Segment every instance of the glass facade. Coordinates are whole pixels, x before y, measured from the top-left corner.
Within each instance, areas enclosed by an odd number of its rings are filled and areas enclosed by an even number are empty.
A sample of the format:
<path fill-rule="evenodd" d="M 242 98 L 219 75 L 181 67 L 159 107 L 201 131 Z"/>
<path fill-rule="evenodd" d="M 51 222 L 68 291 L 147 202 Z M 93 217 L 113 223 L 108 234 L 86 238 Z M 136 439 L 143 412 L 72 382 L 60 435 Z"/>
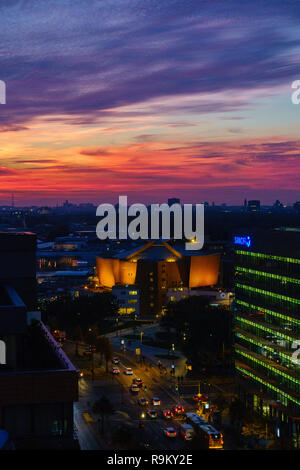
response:
<path fill-rule="evenodd" d="M 256 386 L 263 398 L 261 407 L 264 414 L 266 410 L 266 403 L 278 405 L 291 420 L 300 420 L 300 258 L 282 256 L 278 253 L 265 253 L 252 247 L 247 249 L 235 249 L 235 339 L 236 371 L 242 377 L 244 382 L 252 391 Z"/>

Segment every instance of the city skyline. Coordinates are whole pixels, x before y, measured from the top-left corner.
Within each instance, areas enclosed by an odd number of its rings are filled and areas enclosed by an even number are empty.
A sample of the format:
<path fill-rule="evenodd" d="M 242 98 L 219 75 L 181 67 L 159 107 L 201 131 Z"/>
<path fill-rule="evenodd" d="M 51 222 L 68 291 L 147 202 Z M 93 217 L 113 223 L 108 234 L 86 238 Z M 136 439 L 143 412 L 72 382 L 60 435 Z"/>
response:
<path fill-rule="evenodd" d="M 68 199 L 72 202 L 108 202 L 125 193 L 135 202 L 160 202 L 175 194 L 185 202 L 211 201 L 233 204 L 241 203 L 245 199 L 260 199 L 263 204 L 271 204 L 278 198 L 288 205 L 300 199 L 298 126 L 300 107 L 291 103 L 292 82 L 300 77 L 299 51 L 300 47 L 299 12 L 293 2 L 259 2 L 235 1 L 155 1 L 144 3 L 124 0 L 100 2 L 67 1 L 62 4 L 56 0 L 47 3 L 1 2 L 2 65 L 0 79 L 6 82 L 8 103 L 0 106 L 0 126 L 2 146 L 0 157 L 0 204 L 5 204 L 12 191 L 26 204 L 55 205 L 58 200 Z"/>

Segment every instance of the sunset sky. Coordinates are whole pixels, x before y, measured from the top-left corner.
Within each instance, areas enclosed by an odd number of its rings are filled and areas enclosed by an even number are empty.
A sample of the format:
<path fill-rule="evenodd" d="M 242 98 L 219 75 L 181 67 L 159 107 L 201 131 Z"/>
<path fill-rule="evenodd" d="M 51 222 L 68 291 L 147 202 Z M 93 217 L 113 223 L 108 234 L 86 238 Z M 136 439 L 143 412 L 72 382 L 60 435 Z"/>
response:
<path fill-rule="evenodd" d="M 14 191 L 16 205 L 34 204 L 55 205 L 68 198 L 71 202 L 116 202 L 119 195 L 128 195 L 130 202 L 163 202 L 169 197 L 180 197 L 183 202 L 213 201 L 242 205 L 244 198 L 257 198 L 267 205 L 278 199 L 287 204 L 300 199 L 300 107 L 291 103 L 291 83 L 300 78 L 300 1 L 250 0 L 0 0 L 0 77 L 7 85 L 7 104 L 0 106 L 0 204 L 9 204 Z"/>

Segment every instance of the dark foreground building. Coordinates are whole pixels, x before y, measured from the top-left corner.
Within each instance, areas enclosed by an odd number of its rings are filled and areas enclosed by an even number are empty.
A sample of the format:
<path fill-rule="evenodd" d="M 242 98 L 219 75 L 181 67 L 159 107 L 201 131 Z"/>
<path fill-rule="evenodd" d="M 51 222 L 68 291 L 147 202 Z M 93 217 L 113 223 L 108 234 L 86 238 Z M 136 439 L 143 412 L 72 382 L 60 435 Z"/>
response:
<path fill-rule="evenodd" d="M 241 385 L 246 403 L 270 419 L 278 437 L 292 437 L 295 446 L 300 447 L 300 230 L 274 230 L 274 231 L 249 233 L 235 237 L 235 301 L 236 369 L 241 380 Z"/>
<path fill-rule="evenodd" d="M 43 449 L 78 448 L 78 441 L 74 435 L 73 404 L 78 398 L 78 372 L 57 344 L 45 326 L 40 320 L 39 312 L 35 310 L 36 299 L 35 258 L 36 240 L 34 235 L 29 233 L 15 234 L 0 233 L 0 425 L 0 429 L 7 431 L 17 449 Z"/>

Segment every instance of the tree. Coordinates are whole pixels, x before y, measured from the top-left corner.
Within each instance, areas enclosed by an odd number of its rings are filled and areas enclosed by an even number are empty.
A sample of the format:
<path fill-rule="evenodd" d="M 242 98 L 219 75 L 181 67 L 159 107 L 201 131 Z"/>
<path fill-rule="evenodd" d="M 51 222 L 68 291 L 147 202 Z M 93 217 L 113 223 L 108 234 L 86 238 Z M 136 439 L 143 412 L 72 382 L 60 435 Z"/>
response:
<path fill-rule="evenodd" d="M 109 362 L 112 358 L 112 348 L 109 340 L 107 337 L 101 336 L 103 337 L 98 337 L 96 343 L 96 352 L 98 352 L 103 356 L 104 356 L 106 363 L 106 372 L 108 372 L 108 364 Z"/>
<path fill-rule="evenodd" d="M 113 323 L 113 318 L 116 316 L 118 309 L 115 298 L 111 293 L 106 292 L 89 295 L 83 294 L 78 297 L 74 297 L 68 293 L 54 300 L 44 300 L 40 301 L 39 307 L 42 313 L 42 317 L 52 328 L 65 330 L 68 336 L 79 324 L 85 336 L 88 332 L 96 324 L 103 334 Z"/>
<path fill-rule="evenodd" d="M 78 347 L 79 343 L 83 342 L 84 338 L 84 335 L 81 327 L 79 326 L 81 325 L 77 325 L 73 331 L 71 338 L 76 341 L 76 354 L 78 357 Z"/>
<path fill-rule="evenodd" d="M 105 418 L 112 415 L 115 411 L 112 404 L 109 399 L 105 396 L 103 395 L 100 399 L 95 402 L 94 402 L 92 410 L 93 412 L 94 413 L 101 416 L 101 432 L 103 435 L 104 431 L 104 424 Z"/>
<path fill-rule="evenodd" d="M 232 335 L 232 313 L 227 309 L 220 307 L 214 307 L 210 306 L 211 297 L 191 296 L 178 302 L 170 302 L 167 307 L 166 316 L 162 317 L 161 325 L 166 328 L 175 330 L 175 337 L 174 339 L 192 366 L 192 370 L 198 372 L 204 368 L 209 369 L 218 369 L 223 370 L 231 365 L 228 359 L 231 357 Z"/>
<path fill-rule="evenodd" d="M 87 344 L 92 346 L 96 346 L 97 341 L 99 334 L 99 329 L 97 324 L 93 324 L 87 331 L 85 339 Z"/>

